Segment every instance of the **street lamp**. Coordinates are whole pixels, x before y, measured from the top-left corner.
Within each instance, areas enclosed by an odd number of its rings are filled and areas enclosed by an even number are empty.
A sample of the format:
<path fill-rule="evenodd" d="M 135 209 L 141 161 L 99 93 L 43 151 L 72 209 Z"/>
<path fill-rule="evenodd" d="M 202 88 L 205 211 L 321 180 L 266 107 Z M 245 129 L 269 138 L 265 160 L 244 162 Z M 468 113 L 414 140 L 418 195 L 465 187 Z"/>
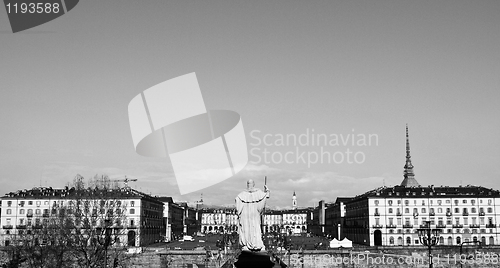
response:
<path fill-rule="evenodd" d="M 439 235 L 440 235 L 442 231 L 443 230 L 438 228 L 434 229 L 431 229 L 430 224 L 431 226 L 431 221 L 424 221 L 426 227 L 417 229 L 418 234 L 420 243 L 428 247 L 429 261 L 429 268 L 433 268 L 433 262 L 431 252 L 431 248 L 439 243 Z"/>
<path fill-rule="evenodd" d="M 481 242 L 479 241 L 465 241 L 460 244 L 460 267 L 463 267 L 463 263 L 461 257 L 462 259 L 462 249 L 464 244 L 478 244 L 480 249 L 481 247 Z"/>

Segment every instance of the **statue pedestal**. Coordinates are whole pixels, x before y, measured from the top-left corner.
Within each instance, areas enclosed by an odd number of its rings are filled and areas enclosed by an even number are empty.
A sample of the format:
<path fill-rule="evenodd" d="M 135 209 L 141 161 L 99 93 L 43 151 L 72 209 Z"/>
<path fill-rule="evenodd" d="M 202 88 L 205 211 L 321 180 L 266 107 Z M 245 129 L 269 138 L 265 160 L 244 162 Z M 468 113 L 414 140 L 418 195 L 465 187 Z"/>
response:
<path fill-rule="evenodd" d="M 275 263 L 271 261 L 270 256 L 265 251 L 261 252 L 243 251 L 242 251 L 237 260 L 234 264 L 236 268 L 270 268 L 274 267 Z"/>

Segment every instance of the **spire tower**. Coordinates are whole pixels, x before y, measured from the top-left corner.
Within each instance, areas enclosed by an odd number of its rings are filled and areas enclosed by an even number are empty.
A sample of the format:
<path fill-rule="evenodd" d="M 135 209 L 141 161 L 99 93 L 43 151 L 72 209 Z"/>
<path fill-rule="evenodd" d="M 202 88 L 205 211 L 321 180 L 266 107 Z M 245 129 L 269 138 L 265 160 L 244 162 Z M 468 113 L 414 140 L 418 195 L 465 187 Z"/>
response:
<path fill-rule="evenodd" d="M 293 209 L 297 209 L 297 204 L 296 195 L 295 191 L 294 191 L 292 199 L 292 205 Z"/>
<path fill-rule="evenodd" d="M 412 165 L 411 160 L 410 149 L 409 138 L 408 129 L 408 125 L 406 125 L 406 162 L 404 168 L 404 179 L 401 184 L 401 186 L 410 187 L 419 187 L 420 185 L 416 180 L 414 177 L 415 175 L 413 171 L 414 166 Z"/>

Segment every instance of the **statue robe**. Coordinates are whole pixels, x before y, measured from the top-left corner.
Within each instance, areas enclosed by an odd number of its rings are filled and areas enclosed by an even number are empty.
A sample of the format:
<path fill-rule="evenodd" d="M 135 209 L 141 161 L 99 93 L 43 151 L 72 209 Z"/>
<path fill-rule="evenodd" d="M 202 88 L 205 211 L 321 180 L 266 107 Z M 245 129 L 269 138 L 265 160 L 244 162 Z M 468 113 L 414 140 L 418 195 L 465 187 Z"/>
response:
<path fill-rule="evenodd" d="M 236 206 L 239 222 L 238 235 L 239 233 L 239 242 L 241 246 L 245 246 L 250 250 L 259 250 L 265 247 L 262 240 L 261 225 L 261 214 L 265 206 L 265 202 L 268 195 L 259 189 L 255 189 L 252 191 L 242 191 L 236 198 Z"/>

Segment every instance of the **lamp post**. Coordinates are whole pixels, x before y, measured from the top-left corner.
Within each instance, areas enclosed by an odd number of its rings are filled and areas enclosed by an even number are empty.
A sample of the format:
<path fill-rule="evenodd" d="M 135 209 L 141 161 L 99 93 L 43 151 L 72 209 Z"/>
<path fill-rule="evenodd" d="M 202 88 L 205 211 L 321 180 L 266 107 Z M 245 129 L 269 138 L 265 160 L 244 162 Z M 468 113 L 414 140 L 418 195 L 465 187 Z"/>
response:
<path fill-rule="evenodd" d="M 460 244 L 460 267 L 463 267 L 463 263 L 461 258 L 462 256 L 462 249 L 464 244 L 478 244 L 480 249 L 481 245 L 481 242 L 479 241 L 465 241 Z"/>
<path fill-rule="evenodd" d="M 439 236 L 442 231 L 443 230 L 438 228 L 434 229 L 431 229 L 431 221 L 424 221 L 426 227 L 417 229 L 418 234 L 420 243 L 428 247 L 429 261 L 429 268 L 433 268 L 433 262 L 431 252 L 432 247 L 437 245 L 439 242 Z"/>

